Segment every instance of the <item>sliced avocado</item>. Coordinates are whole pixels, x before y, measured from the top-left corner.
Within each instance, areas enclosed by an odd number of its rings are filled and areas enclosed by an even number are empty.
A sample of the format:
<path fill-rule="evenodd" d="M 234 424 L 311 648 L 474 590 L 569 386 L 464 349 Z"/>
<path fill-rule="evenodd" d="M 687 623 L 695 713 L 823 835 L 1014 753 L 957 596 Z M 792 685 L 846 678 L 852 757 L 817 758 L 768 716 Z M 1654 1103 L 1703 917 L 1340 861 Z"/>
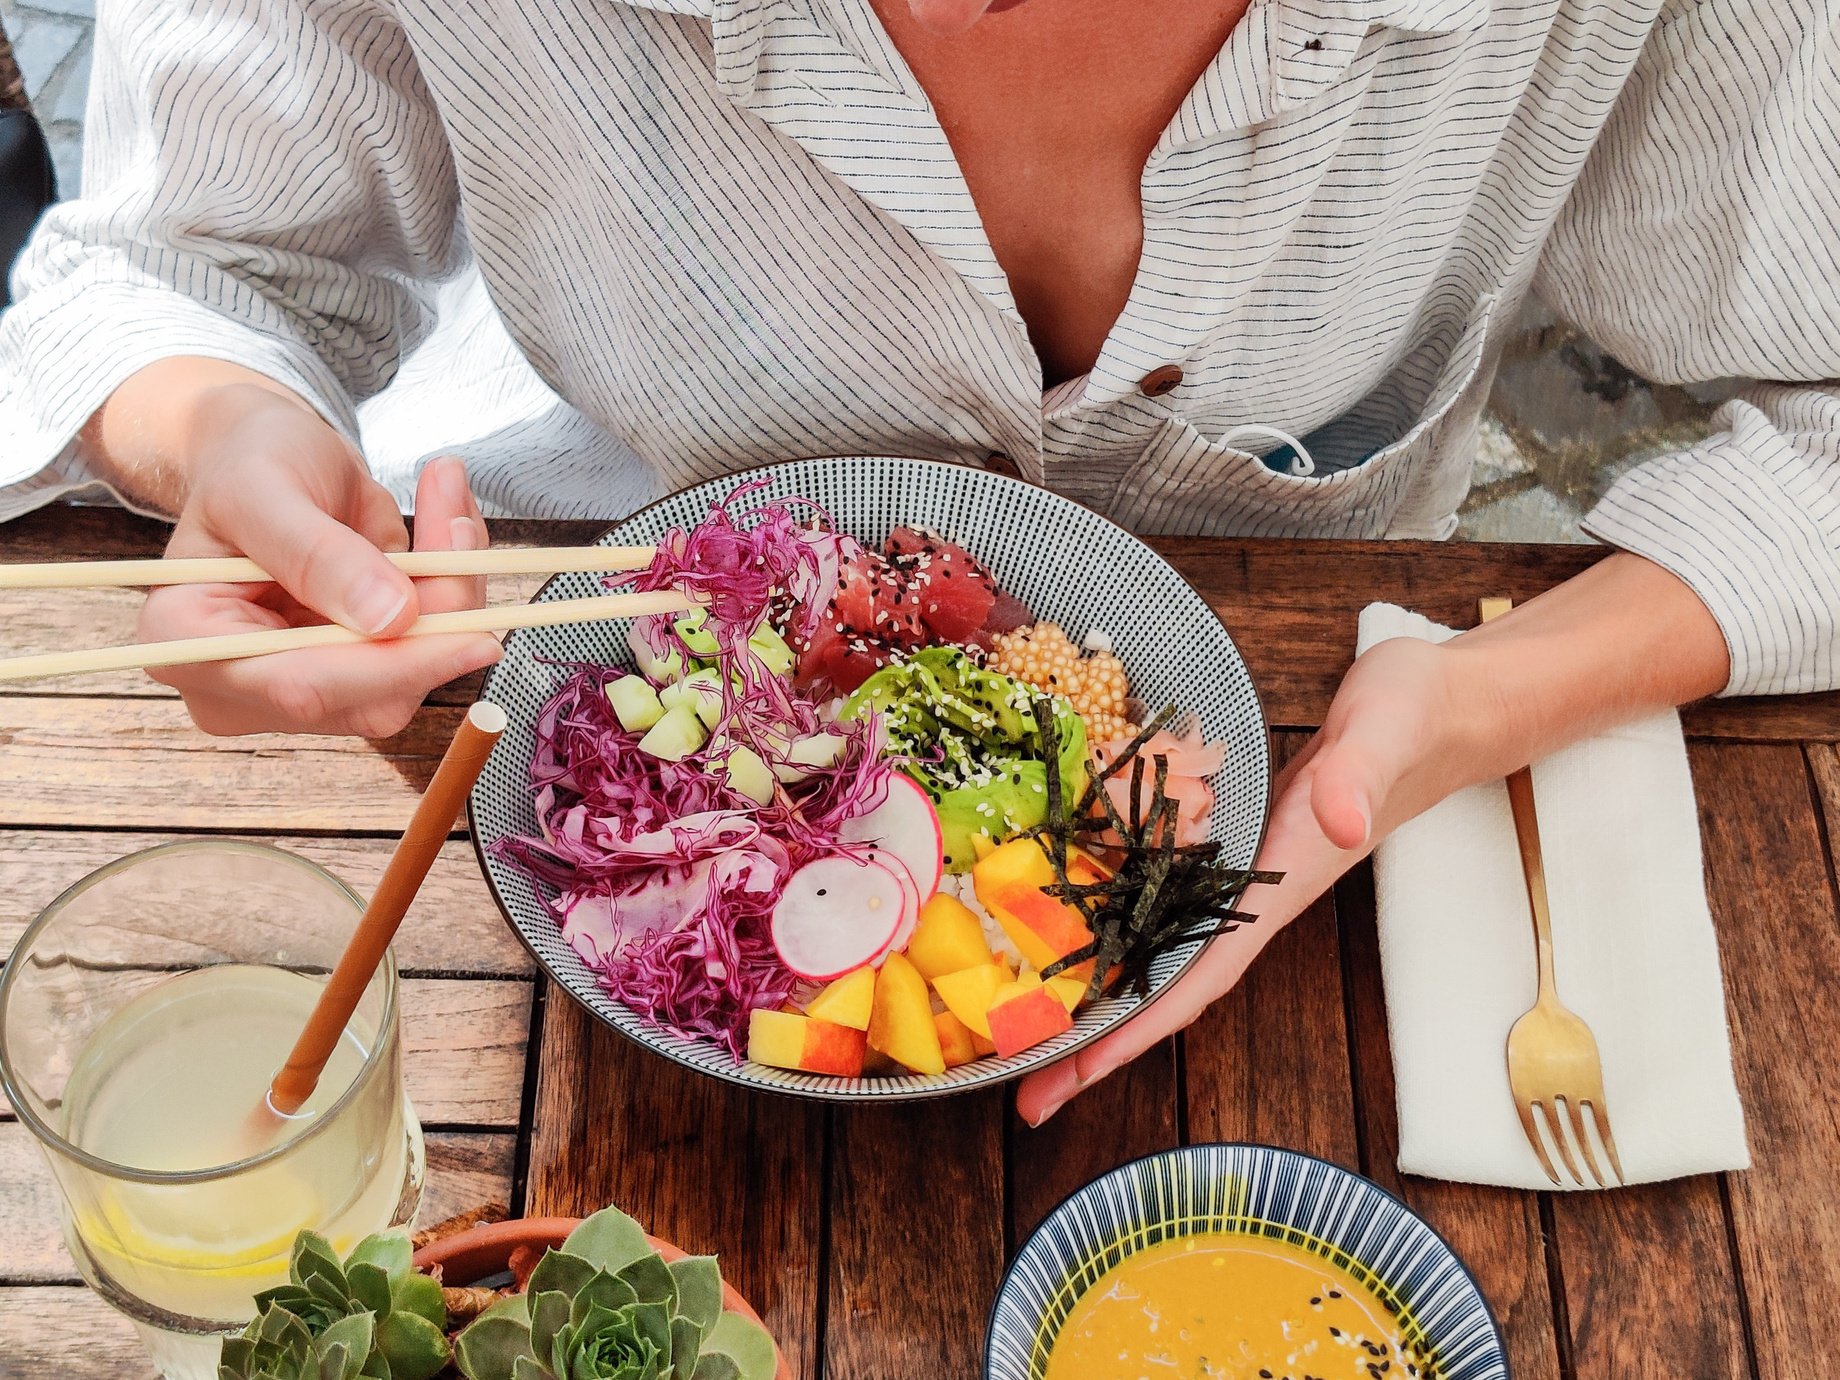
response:
<path fill-rule="evenodd" d="M 685 703 L 679 703 L 668 708 L 661 718 L 648 730 L 638 743 L 639 749 L 662 760 L 679 761 L 700 749 L 707 739 L 707 731 L 695 710 Z"/>
<path fill-rule="evenodd" d="M 664 714 L 665 709 L 655 688 L 642 675 L 626 675 L 606 684 L 605 692 L 619 722 L 629 731 L 641 732 L 652 727 Z"/>

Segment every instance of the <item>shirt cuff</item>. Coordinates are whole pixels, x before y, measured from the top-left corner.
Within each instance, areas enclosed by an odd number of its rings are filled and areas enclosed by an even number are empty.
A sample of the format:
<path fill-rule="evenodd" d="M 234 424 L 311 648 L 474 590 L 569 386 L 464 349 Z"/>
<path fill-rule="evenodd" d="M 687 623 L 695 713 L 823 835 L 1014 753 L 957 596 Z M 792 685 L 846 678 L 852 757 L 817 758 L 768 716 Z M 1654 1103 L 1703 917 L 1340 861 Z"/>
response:
<path fill-rule="evenodd" d="M 294 390 L 355 445 L 358 439 L 351 399 L 325 363 L 305 344 L 250 327 L 166 288 L 94 283 L 66 295 L 53 290 L 32 295 L 0 317 L 0 437 L 9 438 L 0 452 L 0 522 L 75 492 L 113 492 L 84 463 L 75 437 L 120 383 L 145 366 L 176 356 L 208 357 L 242 365 Z"/>
<path fill-rule="evenodd" d="M 1713 423 L 1723 430 L 1692 449 L 1643 465 L 1621 478 L 1583 521 L 1585 532 L 1654 561 L 1682 579 L 1710 609 L 1726 639 L 1732 671 L 1723 695 L 1789 694 L 1833 689 L 1840 684 L 1840 400 L 1812 389 L 1761 387 L 1722 408 Z"/>

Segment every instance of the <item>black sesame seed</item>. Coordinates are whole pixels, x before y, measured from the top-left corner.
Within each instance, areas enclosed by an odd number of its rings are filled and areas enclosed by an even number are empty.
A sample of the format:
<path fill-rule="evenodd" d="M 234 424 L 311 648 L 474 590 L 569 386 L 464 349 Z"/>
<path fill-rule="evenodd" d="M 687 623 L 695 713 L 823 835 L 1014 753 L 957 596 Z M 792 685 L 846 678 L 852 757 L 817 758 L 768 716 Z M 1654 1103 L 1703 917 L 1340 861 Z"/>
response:
<path fill-rule="evenodd" d="M 821 897 L 827 895 L 827 890 L 823 888 L 817 889 L 816 895 Z"/>

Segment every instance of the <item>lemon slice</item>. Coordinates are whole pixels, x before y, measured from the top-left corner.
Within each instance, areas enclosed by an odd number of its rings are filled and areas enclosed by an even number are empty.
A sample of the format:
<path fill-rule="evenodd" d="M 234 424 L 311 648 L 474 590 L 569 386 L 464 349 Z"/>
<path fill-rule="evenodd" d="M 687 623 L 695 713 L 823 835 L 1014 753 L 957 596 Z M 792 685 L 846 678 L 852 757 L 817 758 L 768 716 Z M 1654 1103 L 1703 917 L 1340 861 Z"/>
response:
<path fill-rule="evenodd" d="M 322 1211 L 317 1195 L 292 1176 L 268 1174 L 259 1182 L 225 1182 L 181 1187 L 121 1185 L 75 1216 L 76 1230 L 93 1252 L 143 1271 L 179 1272 L 223 1279 L 283 1279 L 294 1239 L 300 1228 L 313 1226 Z"/>

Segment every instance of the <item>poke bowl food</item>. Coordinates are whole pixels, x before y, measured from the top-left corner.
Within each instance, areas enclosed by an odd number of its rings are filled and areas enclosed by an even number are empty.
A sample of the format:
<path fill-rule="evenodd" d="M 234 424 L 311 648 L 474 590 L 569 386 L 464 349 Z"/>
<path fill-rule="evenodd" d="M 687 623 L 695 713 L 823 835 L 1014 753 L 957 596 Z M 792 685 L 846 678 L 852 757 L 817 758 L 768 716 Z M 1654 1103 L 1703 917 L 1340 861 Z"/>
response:
<path fill-rule="evenodd" d="M 1167 1375 L 1209 1380 L 1246 1376 L 1307 1380 L 1508 1380 L 1501 1332 L 1473 1278 L 1447 1244 L 1409 1208 L 1370 1181 L 1309 1155 L 1257 1144 L 1199 1144 L 1156 1154 L 1116 1169 L 1078 1190 L 1046 1217 L 1012 1262 L 992 1311 L 986 1349 L 985 1380 L 1086 1380 L 1094 1376 Z"/>
<path fill-rule="evenodd" d="M 858 458 L 794 462 L 696 487 L 639 513 L 606 535 L 607 544 L 656 546 L 651 566 L 603 583 L 685 594 L 686 613 L 514 633 L 484 692 L 512 719 L 471 798 L 472 833 L 491 887 L 515 930 L 566 990 L 616 1029 L 674 1060 L 733 1082 L 838 1101 L 932 1096 L 1015 1077 L 1104 1033 L 1169 984 L 1213 936 L 1253 920 L 1238 907 L 1263 828 L 1270 780 L 1264 721 L 1242 658 L 1213 612 L 1161 558 L 1115 525 L 1049 492 L 1000 475 L 936 462 Z M 601 594 L 604 577 L 571 574 L 549 582 L 539 600 Z"/>

